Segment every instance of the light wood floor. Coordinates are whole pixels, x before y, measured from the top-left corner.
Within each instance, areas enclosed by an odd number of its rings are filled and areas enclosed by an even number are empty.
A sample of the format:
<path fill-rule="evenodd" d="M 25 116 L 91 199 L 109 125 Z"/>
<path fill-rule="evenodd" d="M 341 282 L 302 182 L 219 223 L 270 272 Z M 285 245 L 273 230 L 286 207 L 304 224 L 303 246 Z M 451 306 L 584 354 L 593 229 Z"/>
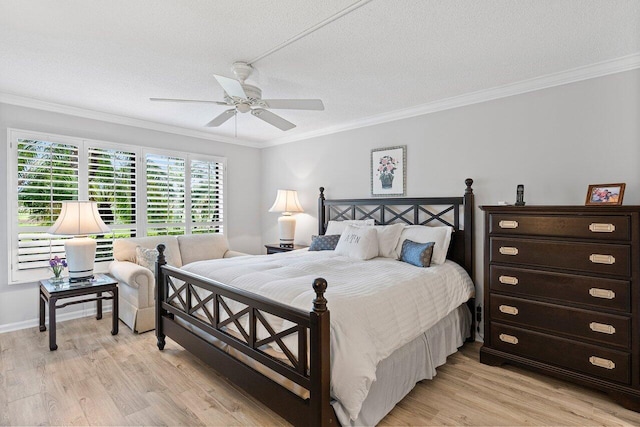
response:
<path fill-rule="evenodd" d="M 48 351 L 47 333 L 34 328 L 0 335 L 0 425 L 286 425 L 285 421 L 236 389 L 206 365 L 168 339 L 164 352 L 156 350 L 154 333 L 133 334 L 122 322 L 119 335 L 110 336 L 110 317 L 108 313 L 103 319 L 85 318 L 60 323 L 58 327 L 58 351 Z M 499 368 L 482 365 L 478 362 L 479 344 L 467 344 L 442 367 L 434 380 L 421 382 L 383 421 L 382 425 L 476 425 L 480 426 L 553 425 L 640 425 L 640 414 L 626 410 L 601 393 L 512 367 Z"/>

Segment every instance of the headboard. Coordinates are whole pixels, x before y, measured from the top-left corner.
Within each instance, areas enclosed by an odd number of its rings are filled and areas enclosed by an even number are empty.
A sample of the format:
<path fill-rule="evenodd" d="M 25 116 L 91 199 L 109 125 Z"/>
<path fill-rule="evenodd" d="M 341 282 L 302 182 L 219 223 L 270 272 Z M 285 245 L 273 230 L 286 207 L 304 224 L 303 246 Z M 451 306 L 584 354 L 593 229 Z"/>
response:
<path fill-rule="evenodd" d="M 384 198 L 360 199 L 325 199 L 324 192 L 324 187 L 320 187 L 320 193 L 318 201 L 318 212 L 319 234 L 324 234 L 329 220 L 374 219 L 377 225 L 383 225 L 397 223 L 404 223 L 410 225 L 429 225 L 433 226 L 444 225 L 451 226 L 454 230 L 451 243 L 447 257 L 462 266 L 473 279 L 473 230 L 474 196 L 472 186 L 473 180 L 468 177 L 465 181 L 466 187 L 463 196 L 457 197 Z"/>

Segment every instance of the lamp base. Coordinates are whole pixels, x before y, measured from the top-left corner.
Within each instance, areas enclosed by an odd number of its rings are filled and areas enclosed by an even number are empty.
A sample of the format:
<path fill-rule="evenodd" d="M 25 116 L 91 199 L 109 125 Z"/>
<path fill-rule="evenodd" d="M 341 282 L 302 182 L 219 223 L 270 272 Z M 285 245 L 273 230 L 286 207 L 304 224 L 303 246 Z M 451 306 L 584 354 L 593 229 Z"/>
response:
<path fill-rule="evenodd" d="M 68 283 L 80 283 L 92 281 L 94 279 L 94 275 L 92 275 L 90 276 L 85 277 L 73 278 L 69 277 L 68 281 L 70 282 Z"/>
<path fill-rule="evenodd" d="M 281 247 L 293 247 L 296 221 L 294 217 L 291 214 L 287 215 L 284 214 L 278 218 L 279 238 L 279 242 Z"/>
<path fill-rule="evenodd" d="M 93 276 L 94 262 L 97 244 L 95 240 L 88 237 L 75 237 L 65 241 L 65 249 L 69 274 L 69 282 L 73 283 L 92 280 Z"/>

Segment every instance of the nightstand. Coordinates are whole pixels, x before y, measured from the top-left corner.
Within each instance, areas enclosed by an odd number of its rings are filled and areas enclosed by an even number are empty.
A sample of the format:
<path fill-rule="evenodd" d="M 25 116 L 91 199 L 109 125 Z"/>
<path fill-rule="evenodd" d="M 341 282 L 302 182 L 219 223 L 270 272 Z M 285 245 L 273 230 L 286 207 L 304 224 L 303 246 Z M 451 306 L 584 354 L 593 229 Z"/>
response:
<path fill-rule="evenodd" d="M 268 244 L 264 246 L 267 250 L 267 254 L 272 254 L 284 252 L 287 252 L 299 249 L 303 249 L 308 248 L 308 246 L 302 245 L 293 245 L 293 247 L 282 247 L 278 244 Z"/>
<path fill-rule="evenodd" d="M 118 335 L 118 281 L 104 274 L 96 274 L 94 279 L 70 284 L 68 278 L 64 279 L 59 282 L 53 282 L 49 279 L 40 281 L 39 300 L 40 304 L 39 323 L 39 329 L 41 332 L 46 331 L 45 320 L 45 304 L 48 304 L 49 312 L 49 346 L 51 351 L 58 349 L 56 342 L 56 310 L 73 304 L 96 301 L 96 319 L 102 319 L 102 300 L 112 300 L 112 326 L 111 335 Z M 73 300 L 65 303 L 57 304 L 58 300 L 80 296 L 88 296 L 88 298 Z M 103 295 L 104 292 L 109 295 Z"/>

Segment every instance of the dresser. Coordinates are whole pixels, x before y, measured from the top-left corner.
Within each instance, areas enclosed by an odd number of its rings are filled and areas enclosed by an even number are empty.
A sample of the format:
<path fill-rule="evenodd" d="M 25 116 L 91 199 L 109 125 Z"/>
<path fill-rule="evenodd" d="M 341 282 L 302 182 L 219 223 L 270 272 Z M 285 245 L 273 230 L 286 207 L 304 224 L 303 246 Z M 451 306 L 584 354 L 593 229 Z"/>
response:
<path fill-rule="evenodd" d="M 640 411 L 640 315 L 640 206 L 597 207 L 563 206 L 482 206 L 485 216 L 484 273 L 484 294 L 485 330 L 484 344 L 480 351 L 480 362 L 492 365 L 512 363 L 605 391 L 626 408 Z"/>

